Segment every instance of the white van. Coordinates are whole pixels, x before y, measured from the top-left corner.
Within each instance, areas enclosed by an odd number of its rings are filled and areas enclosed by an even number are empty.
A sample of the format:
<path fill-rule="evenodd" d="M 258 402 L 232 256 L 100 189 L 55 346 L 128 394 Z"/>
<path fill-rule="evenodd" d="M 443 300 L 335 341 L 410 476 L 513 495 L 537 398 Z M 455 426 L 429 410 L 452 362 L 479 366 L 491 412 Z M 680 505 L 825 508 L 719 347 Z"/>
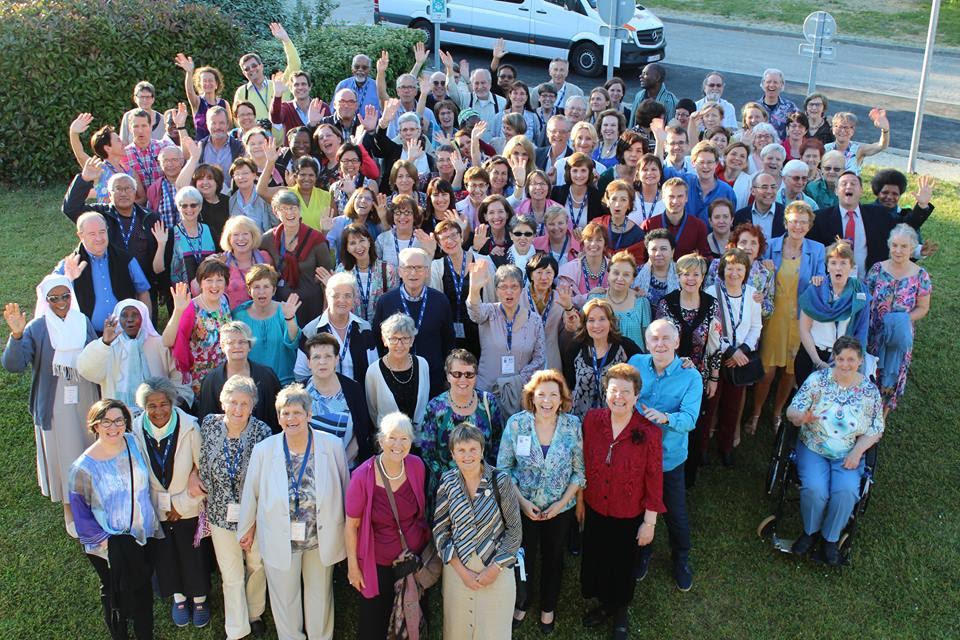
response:
<path fill-rule="evenodd" d="M 603 69 L 603 49 L 608 39 L 598 33 L 603 23 L 596 9 L 596 0 L 447 0 L 449 20 L 441 25 L 441 44 L 456 44 L 491 50 L 499 37 L 505 38 L 510 53 L 546 59 L 567 58 L 574 73 L 589 76 L 600 76 Z M 615 66 L 639 65 L 664 59 L 663 23 L 644 7 L 637 5 L 634 17 L 626 26 L 631 30 L 631 39 L 621 45 L 621 55 Z M 433 27 L 428 10 L 428 0 L 374 0 L 375 23 L 387 22 L 424 30 L 427 35 L 427 48 L 433 49 Z"/>

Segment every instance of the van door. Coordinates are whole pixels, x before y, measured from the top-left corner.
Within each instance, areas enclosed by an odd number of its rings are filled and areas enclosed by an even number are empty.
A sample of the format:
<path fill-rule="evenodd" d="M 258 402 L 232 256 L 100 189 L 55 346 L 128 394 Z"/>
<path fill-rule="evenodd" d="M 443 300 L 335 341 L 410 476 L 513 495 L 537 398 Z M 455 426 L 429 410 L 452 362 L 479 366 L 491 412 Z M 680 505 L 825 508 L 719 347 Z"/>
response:
<path fill-rule="evenodd" d="M 447 5 L 449 13 L 448 22 L 441 24 L 441 46 L 444 47 L 448 44 L 469 45 L 473 44 L 471 32 L 472 15 L 474 0 L 448 0 Z"/>
<path fill-rule="evenodd" d="M 557 57 L 566 59 L 571 42 L 571 38 L 578 33 L 580 20 L 583 16 L 567 7 L 581 8 L 580 0 L 532 0 L 534 4 L 532 15 L 532 38 L 530 54 L 537 57 L 551 59 Z"/>
<path fill-rule="evenodd" d="M 520 55 L 528 55 L 530 51 L 529 40 L 531 36 L 531 19 L 532 8 L 538 0 L 488 0 L 475 2 L 472 13 L 473 19 L 472 30 L 474 46 L 492 50 L 497 38 L 504 37 L 508 52 Z"/>

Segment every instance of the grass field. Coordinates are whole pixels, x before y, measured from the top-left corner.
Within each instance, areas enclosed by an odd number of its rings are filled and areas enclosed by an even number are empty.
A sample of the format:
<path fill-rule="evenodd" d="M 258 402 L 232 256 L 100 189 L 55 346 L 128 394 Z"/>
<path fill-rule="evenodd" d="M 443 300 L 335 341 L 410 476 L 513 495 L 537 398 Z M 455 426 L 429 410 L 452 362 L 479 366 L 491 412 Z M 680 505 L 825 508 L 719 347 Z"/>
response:
<path fill-rule="evenodd" d="M 958 384 L 954 381 L 960 359 L 956 318 L 960 316 L 960 277 L 955 269 L 960 241 L 960 201 L 956 185 L 938 184 L 935 194 L 936 212 L 924 228 L 924 235 L 941 243 L 941 251 L 924 265 L 931 271 L 935 287 L 931 314 L 918 325 L 918 340 L 908 390 L 882 441 L 875 493 L 854 544 L 853 567 L 836 572 L 779 554 L 755 535 L 755 528 L 771 507 L 761 488 L 772 438 L 768 423 L 741 444 L 736 468 L 728 470 L 715 463 L 703 471 L 689 501 L 693 532 L 695 583 L 691 593 L 677 593 L 671 577 L 665 525 L 659 525 L 650 577 L 638 585 L 632 615 L 634 638 L 960 638 L 960 553 L 956 550 L 960 537 L 960 459 Z M 0 374 L 0 470 L 0 638 L 105 638 L 94 575 L 77 544 L 64 534 L 60 507 L 40 496 L 35 479 L 33 429 L 26 409 L 29 377 Z M 32 309 L 35 284 L 73 244 L 70 226 L 59 213 L 60 189 L 0 191 L 0 292 L 0 302 L 16 301 Z M 585 633 L 578 622 L 585 607 L 578 592 L 577 561 L 571 559 L 564 580 L 555 638 L 604 638 L 606 632 Z M 206 630 L 175 630 L 169 619 L 169 604 L 156 602 L 157 638 L 223 638 L 220 597 L 215 586 L 213 624 Z M 337 638 L 352 637 L 356 595 L 348 592 L 341 578 L 336 590 Z M 516 638 L 540 638 L 534 613 Z M 439 621 L 439 595 L 433 595 L 434 620 Z"/>
<path fill-rule="evenodd" d="M 656 12 L 661 9 L 666 14 L 673 12 L 685 16 L 700 14 L 704 17 L 715 16 L 733 20 L 751 26 L 789 25 L 791 29 L 798 30 L 805 17 L 815 10 L 829 11 L 837 20 L 839 34 L 906 43 L 916 46 L 924 46 L 930 15 L 930 2 L 921 0 L 885 0 L 878 2 L 863 0 L 767 0 L 760 2 L 749 0 L 700 0 L 694 3 L 687 0 L 657 0 L 641 3 Z M 960 47 L 960 0 L 944 0 L 941 6 L 936 45 Z"/>

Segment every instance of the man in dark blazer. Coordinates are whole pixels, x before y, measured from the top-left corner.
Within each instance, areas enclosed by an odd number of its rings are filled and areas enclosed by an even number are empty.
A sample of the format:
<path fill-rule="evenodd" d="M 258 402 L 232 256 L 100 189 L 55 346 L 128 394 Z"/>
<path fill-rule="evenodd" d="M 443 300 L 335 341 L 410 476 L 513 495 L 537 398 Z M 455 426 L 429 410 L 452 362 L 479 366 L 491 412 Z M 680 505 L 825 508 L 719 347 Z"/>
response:
<path fill-rule="evenodd" d="M 556 115 L 549 118 L 546 124 L 546 139 L 548 144 L 535 150 L 535 163 L 537 168 L 549 174 L 557 159 L 571 155 L 573 151 L 569 146 L 569 139 L 572 125 L 563 115 Z"/>
<path fill-rule="evenodd" d="M 405 313 L 413 318 L 417 331 L 413 346 L 413 353 L 424 358 L 428 362 L 430 378 L 430 396 L 434 397 L 445 391 L 446 383 L 444 365 L 447 354 L 455 347 L 452 314 L 448 300 L 443 293 L 426 286 L 430 273 L 431 258 L 424 250 L 417 248 L 405 248 L 400 252 L 399 269 L 401 284 L 380 296 L 376 304 L 372 327 L 381 356 L 386 352 L 381 333 L 381 324 L 394 313 Z"/>
<path fill-rule="evenodd" d="M 933 208 L 928 199 L 929 195 L 927 191 L 920 192 L 914 208 L 899 221 L 891 216 L 888 209 L 875 204 L 861 204 L 862 184 L 860 176 L 849 170 L 839 177 L 836 188 L 839 205 L 818 210 L 814 224 L 807 237 L 829 246 L 838 237 L 850 240 L 853 246 L 858 278 L 863 279 L 874 264 L 887 259 L 889 255 L 888 238 L 893 227 L 900 222 L 904 222 L 915 229 L 919 229 L 932 212 Z"/>
<path fill-rule="evenodd" d="M 759 172 L 754 177 L 752 181 L 752 195 L 754 200 L 752 205 L 738 210 L 734 213 L 733 227 L 746 222 L 755 224 L 763 229 L 767 243 L 773 238 L 780 237 L 785 233 L 784 211 L 785 205 L 775 202 L 779 185 L 777 179 L 767 173 Z"/>

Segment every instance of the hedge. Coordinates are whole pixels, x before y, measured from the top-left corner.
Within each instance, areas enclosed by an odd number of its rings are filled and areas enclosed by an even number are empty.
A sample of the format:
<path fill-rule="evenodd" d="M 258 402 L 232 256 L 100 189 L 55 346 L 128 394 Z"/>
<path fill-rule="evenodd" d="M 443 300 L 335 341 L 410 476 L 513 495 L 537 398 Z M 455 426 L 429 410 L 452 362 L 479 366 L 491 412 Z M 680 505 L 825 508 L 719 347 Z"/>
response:
<path fill-rule="evenodd" d="M 149 80 L 157 89 L 156 108 L 168 108 L 184 100 L 183 72 L 172 63 L 176 52 L 186 51 L 199 63 L 219 67 L 225 74 L 228 88 L 236 85 L 242 79 L 236 61 L 248 46 L 246 37 L 235 21 L 214 8 L 194 5 L 179 6 L 175 0 L 34 0 L 0 6 L 0 101 L 4 116 L 0 121 L 0 182 L 27 185 L 66 179 L 78 169 L 68 144 L 68 125 L 79 112 L 90 111 L 95 117 L 88 134 L 107 123 L 118 126 L 121 114 L 132 107 L 132 89 L 138 80 Z"/>
<path fill-rule="evenodd" d="M 184 100 L 182 71 L 172 63 L 177 51 L 193 56 L 195 64 L 217 66 L 225 76 L 227 100 L 231 99 L 235 88 L 243 79 L 236 61 L 247 50 L 261 53 L 267 69 L 284 67 L 282 44 L 273 39 L 256 39 L 233 17 L 214 7 L 173 0 L 33 0 L 16 4 L 0 4 L 0 109 L 0 183 L 15 185 L 42 184 L 65 181 L 78 170 L 68 144 L 68 126 L 78 112 L 90 111 L 95 118 L 85 137 L 106 123 L 118 126 L 121 114 L 132 107 L 132 87 L 140 80 L 149 80 L 157 89 L 156 109 L 166 109 Z M 329 100 L 336 83 L 350 75 L 350 60 L 359 51 L 367 54 L 375 61 L 381 49 L 389 50 L 391 63 L 387 86 L 393 87 L 396 74 L 408 71 L 413 64 L 412 45 L 423 40 L 422 31 L 379 26 L 324 26 L 306 29 L 293 37 L 304 66 L 314 79 L 314 94 Z"/>

